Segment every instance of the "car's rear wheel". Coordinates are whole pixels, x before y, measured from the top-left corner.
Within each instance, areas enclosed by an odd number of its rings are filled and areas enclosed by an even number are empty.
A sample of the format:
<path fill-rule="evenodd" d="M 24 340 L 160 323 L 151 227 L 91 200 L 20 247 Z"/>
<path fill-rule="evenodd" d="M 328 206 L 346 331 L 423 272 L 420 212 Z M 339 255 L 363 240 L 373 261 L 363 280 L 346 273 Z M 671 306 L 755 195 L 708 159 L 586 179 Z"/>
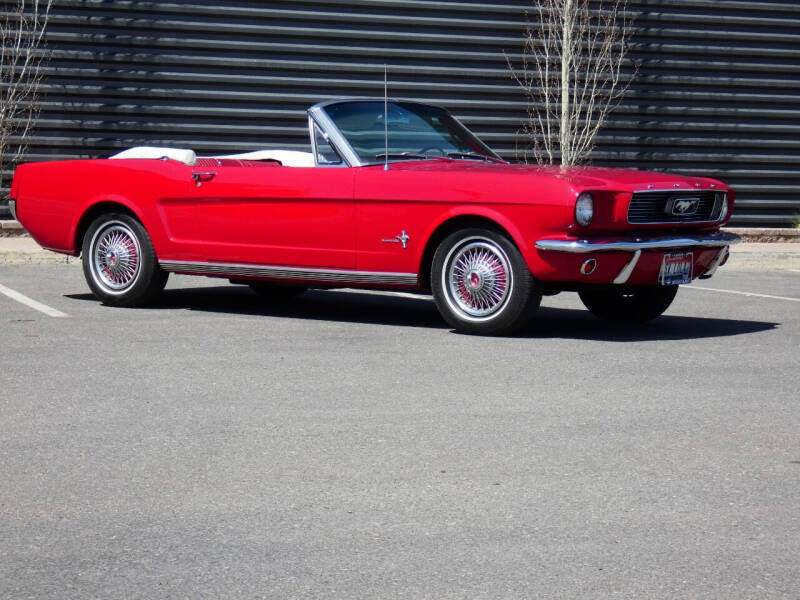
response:
<path fill-rule="evenodd" d="M 454 328 L 465 333 L 489 335 L 499 335 L 511 333 L 523 327 L 533 315 L 541 300 L 541 287 L 531 274 L 519 250 L 506 236 L 491 230 L 475 228 L 455 232 L 444 239 L 435 252 L 432 265 L 431 286 L 436 305 L 443 318 Z"/>
<path fill-rule="evenodd" d="M 678 286 L 645 286 L 637 287 L 622 286 L 610 288 L 586 289 L 579 291 L 579 296 L 586 307 L 598 318 L 612 322 L 621 323 L 643 323 L 651 320 L 663 314 L 672 303 L 677 293 Z"/>
<path fill-rule="evenodd" d="M 106 213 L 96 218 L 90 225 L 84 237 L 82 247 L 83 269 L 86 280 L 95 297 L 107 305 L 120 306 L 138 306 L 148 304 L 162 291 L 169 275 L 159 267 L 151 240 L 142 224 L 136 218 L 124 213 Z"/>

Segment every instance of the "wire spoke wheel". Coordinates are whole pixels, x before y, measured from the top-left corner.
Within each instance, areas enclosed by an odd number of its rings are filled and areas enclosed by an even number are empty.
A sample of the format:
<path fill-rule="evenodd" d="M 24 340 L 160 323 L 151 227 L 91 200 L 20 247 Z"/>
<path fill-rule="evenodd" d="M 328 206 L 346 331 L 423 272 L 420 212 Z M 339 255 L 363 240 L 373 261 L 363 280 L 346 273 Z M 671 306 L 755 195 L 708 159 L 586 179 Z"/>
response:
<path fill-rule="evenodd" d="M 100 284 L 111 292 L 121 292 L 134 284 L 140 271 L 141 263 L 141 251 L 139 242 L 135 234 L 125 225 L 121 223 L 111 223 L 96 232 L 91 247 L 91 254 L 93 273 Z"/>
<path fill-rule="evenodd" d="M 464 333 L 483 335 L 502 335 L 519 331 L 530 319 L 541 301 L 541 287 L 533 277 L 518 248 L 507 236 L 495 230 L 475 227 L 455 231 L 441 241 L 433 257 L 431 268 L 431 290 L 440 314 L 455 329 Z"/>
<path fill-rule="evenodd" d="M 507 256 L 501 248 L 490 240 L 472 239 L 454 248 L 446 260 L 446 269 L 444 273 L 444 285 L 449 303 L 467 318 L 478 319 L 488 318 L 503 309 L 512 287 L 512 275 Z"/>
<path fill-rule="evenodd" d="M 161 269 L 149 234 L 141 222 L 130 214 L 115 211 L 102 213 L 91 222 L 83 237 L 82 250 L 84 276 L 94 295 L 105 304 L 113 306 L 146 306 L 163 290 L 169 274 Z"/>

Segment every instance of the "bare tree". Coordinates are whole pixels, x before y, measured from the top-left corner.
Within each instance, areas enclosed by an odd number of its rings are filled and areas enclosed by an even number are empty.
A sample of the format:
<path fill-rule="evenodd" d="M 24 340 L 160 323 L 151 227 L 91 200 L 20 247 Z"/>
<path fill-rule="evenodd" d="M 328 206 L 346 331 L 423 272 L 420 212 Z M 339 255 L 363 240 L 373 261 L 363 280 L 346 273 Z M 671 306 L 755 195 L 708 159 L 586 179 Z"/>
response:
<path fill-rule="evenodd" d="M 0 15 L 0 176 L 18 163 L 27 148 L 27 141 L 38 112 L 38 91 L 41 78 L 40 68 L 42 63 L 44 34 L 53 0 L 11 0 L 6 4 L 7 8 Z"/>
<path fill-rule="evenodd" d="M 523 90 L 527 99 L 528 120 L 522 128 L 537 162 L 554 164 L 559 156 L 562 166 L 578 164 L 588 159 L 599 131 L 626 91 L 631 79 L 623 79 L 623 70 L 631 29 L 631 22 L 627 9 L 627 0 L 595 0 L 590 4 L 590 0 L 533 0 L 534 12 L 528 14 L 521 65 L 517 68 L 506 54 L 506 59 L 513 78 Z"/>

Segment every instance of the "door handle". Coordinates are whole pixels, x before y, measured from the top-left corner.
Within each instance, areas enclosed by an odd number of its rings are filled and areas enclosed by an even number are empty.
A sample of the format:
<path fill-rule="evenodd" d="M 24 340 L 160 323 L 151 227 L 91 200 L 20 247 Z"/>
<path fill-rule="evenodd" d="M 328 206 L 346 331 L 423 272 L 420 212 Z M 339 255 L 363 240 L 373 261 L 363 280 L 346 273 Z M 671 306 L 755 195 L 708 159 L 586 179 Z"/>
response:
<path fill-rule="evenodd" d="M 210 181 L 216 176 L 216 172 L 212 172 L 193 172 L 192 177 L 198 187 L 201 186 L 202 183 Z"/>

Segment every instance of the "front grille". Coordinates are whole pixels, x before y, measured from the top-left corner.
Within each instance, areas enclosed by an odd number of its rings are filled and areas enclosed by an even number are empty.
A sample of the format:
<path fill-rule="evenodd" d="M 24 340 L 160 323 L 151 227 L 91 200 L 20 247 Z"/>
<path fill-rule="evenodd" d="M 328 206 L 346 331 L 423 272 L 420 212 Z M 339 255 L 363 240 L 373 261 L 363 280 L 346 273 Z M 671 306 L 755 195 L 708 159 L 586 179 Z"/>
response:
<path fill-rule="evenodd" d="M 637 192 L 633 194 L 628 211 L 628 222 L 637 224 L 658 223 L 704 222 L 718 220 L 726 193 L 709 190 L 677 190 L 675 191 L 653 191 Z M 673 210 L 676 203 L 683 207 L 687 206 L 686 201 L 692 203 L 696 200 L 696 204 L 692 204 L 689 210 L 690 214 L 680 214 L 679 209 Z"/>

